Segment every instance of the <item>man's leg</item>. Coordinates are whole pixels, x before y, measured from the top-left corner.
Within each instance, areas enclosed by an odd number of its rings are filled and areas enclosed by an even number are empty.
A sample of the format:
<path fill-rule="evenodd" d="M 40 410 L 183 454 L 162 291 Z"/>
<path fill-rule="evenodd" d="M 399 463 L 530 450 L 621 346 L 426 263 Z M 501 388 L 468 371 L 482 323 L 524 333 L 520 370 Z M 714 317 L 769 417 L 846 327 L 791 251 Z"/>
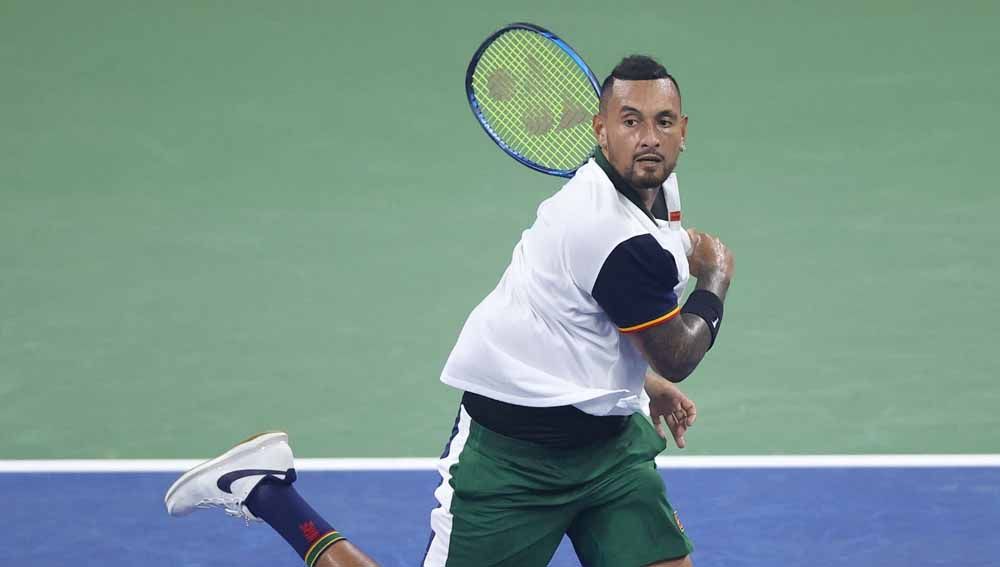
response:
<path fill-rule="evenodd" d="M 219 457 L 201 464 L 181 476 L 168 490 L 165 499 L 168 514 L 182 516 L 201 508 L 223 507 L 229 515 L 266 522 L 292 546 L 309 567 L 378 567 L 375 562 L 341 535 L 299 495 L 292 485 L 296 478 L 293 456 L 284 432 L 260 434 L 239 444 Z"/>
<path fill-rule="evenodd" d="M 423 562 L 422 567 L 544 567 L 549 564 L 573 516 L 569 497 L 563 497 L 558 477 L 553 478 L 553 471 L 558 471 L 558 464 L 543 460 L 545 451 L 533 444 L 503 437 L 484 428 L 473 420 L 462 406 L 445 453 L 438 465 L 442 482 L 434 494 L 441 505 L 431 513 L 432 538 Z"/>
<path fill-rule="evenodd" d="M 291 545 L 309 567 L 374 567 L 378 564 L 347 540 L 303 499 L 289 482 L 265 476 L 250 493 L 245 501 L 245 505 L 252 514 L 266 522 Z"/>
<path fill-rule="evenodd" d="M 691 565 L 689 555 L 693 548 L 676 513 L 668 501 L 663 481 L 655 467 L 654 458 L 664 447 L 664 442 L 642 416 L 633 416 L 625 433 L 632 442 L 617 456 L 610 456 L 609 467 L 602 472 L 603 481 L 588 499 L 588 507 L 577 516 L 568 530 L 568 534 L 583 565 L 590 567 L 617 567 L 623 565 L 635 565 L 665 567 L 686 567 Z"/>
<path fill-rule="evenodd" d="M 350 542 L 345 540 L 331 546 L 322 554 L 314 565 L 317 567 L 378 567 L 378 564 Z"/>

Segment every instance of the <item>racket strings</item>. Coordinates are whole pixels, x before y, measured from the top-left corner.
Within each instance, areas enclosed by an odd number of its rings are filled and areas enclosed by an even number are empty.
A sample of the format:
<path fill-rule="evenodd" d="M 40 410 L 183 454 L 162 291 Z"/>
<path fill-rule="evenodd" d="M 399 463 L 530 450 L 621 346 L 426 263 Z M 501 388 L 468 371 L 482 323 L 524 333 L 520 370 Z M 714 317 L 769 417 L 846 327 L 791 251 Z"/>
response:
<path fill-rule="evenodd" d="M 552 43 L 531 32 L 511 32 L 500 38 L 510 45 L 500 46 L 508 52 L 524 54 L 521 58 L 513 57 L 508 58 L 522 75 L 527 97 L 521 98 L 522 106 L 519 124 L 516 116 L 507 115 L 508 125 L 513 126 L 511 133 L 524 145 L 529 158 L 536 157 L 540 163 L 553 165 L 558 169 L 578 166 L 590 153 L 594 142 L 588 128 L 582 128 L 583 132 L 569 132 L 577 136 L 544 135 L 557 126 L 552 124 L 554 111 L 563 114 L 568 104 L 576 103 L 580 107 L 594 99 L 593 91 L 587 78 L 564 52 Z"/>
<path fill-rule="evenodd" d="M 572 171 L 588 158 L 595 143 L 588 119 L 597 111 L 597 97 L 588 77 L 572 58 L 554 43 L 532 31 L 512 30 L 501 35 L 484 51 L 473 73 L 473 87 L 483 116 L 494 133 L 513 151 L 546 168 Z"/>

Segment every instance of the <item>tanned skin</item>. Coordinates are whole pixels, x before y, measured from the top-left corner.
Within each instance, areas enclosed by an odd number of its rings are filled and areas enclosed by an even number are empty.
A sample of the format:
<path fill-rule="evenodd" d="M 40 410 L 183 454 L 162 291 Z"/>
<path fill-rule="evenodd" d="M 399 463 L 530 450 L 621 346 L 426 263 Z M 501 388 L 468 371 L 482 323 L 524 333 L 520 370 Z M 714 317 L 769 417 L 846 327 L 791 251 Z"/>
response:
<path fill-rule="evenodd" d="M 342 540 L 335 543 L 325 550 L 313 566 L 315 567 L 379 567 L 379 565 L 362 551 L 347 540 Z"/>
<path fill-rule="evenodd" d="M 672 79 L 662 79 L 633 81 L 615 80 L 602 96 L 599 114 L 593 118 L 593 128 L 604 155 L 620 175 L 636 189 L 647 208 L 651 208 L 657 192 L 675 167 L 687 132 L 688 118 L 682 114 L 680 94 Z M 683 313 L 665 323 L 628 336 L 658 374 L 673 382 L 679 382 L 689 375 L 703 358 L 711 343 L 711 332 L 707 323 L 699 316 Z M 690 229 L 692 252 L 688 259 L 690 272 L 697 280 L 697 289 L 709 290 L 724 301 L 734 272 L 734 256 L 720 240 L 709 234 Z"/>

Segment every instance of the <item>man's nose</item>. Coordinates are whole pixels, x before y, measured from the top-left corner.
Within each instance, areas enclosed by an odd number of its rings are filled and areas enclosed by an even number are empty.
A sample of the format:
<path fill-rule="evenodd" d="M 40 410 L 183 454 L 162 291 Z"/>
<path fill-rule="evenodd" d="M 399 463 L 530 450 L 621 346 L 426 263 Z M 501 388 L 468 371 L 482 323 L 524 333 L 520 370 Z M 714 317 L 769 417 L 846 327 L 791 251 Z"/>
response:
<path fill-rule="evenodd" d="M 640 136 L 640 145 L 643 147 L 648 147 L 657 148 L 661 145 L 659 139 L 656 133 L 655 125 L 644 122 L 641 127 Z"/>

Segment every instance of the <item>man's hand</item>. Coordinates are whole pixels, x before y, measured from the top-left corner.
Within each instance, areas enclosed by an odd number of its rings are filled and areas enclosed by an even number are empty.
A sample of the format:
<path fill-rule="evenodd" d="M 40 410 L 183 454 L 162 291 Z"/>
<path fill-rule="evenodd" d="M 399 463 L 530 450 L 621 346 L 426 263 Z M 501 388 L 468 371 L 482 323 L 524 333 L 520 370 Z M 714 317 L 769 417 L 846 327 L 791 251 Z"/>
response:
<path fill-rule="evenodd" d="M 718 238 L 712 235 L 689 228 L 687 232 L 690 238 L 692 251 L 688 258 L 690 274 L 700 280 L 707 278 L 718 278 L 724 281 L 727 288 L 734 271 L 734 258 L 732 253 L 726 245 Z"/>
<path fill-rule="evenodd" d="M 689 427 L 693 425 L 697 416 L 695 404 L 671 382 L 648 369 L 646 376 L 645 389 L 650 398 L 650 414 L 656 431 L 662 438 L 667 439 L 662 422 L 665 421 L 671 433 L 678 448 L 685 448 L 685 442 L 684 435 Z"/>

